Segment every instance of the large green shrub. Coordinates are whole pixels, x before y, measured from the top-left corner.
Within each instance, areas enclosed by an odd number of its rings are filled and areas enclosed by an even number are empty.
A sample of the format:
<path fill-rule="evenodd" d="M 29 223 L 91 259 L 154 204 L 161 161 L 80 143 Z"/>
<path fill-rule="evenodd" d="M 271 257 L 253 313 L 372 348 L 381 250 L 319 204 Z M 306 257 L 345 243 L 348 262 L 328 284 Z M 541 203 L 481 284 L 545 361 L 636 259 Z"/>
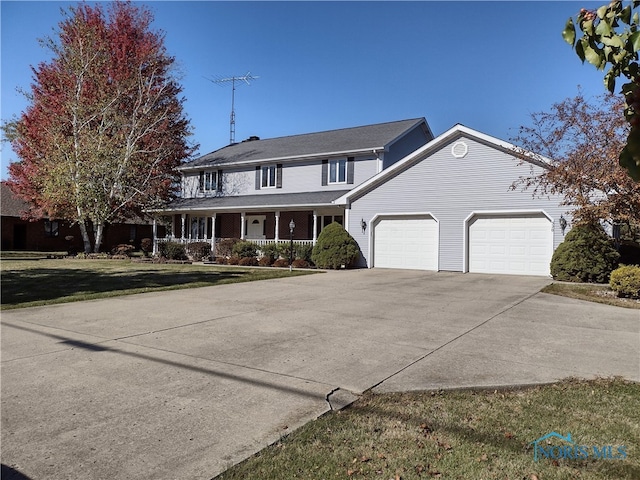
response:
<path fill-rule="evenodd" d="M 176 242 L 166 241 L 168 242 L 158 242 L 158 250 L 159 256 L 171 260 L 187 260 L 186 250 L 184 245 Z"/>
<path fill-rule="evenodd" d="M 232 254 L 241 258 L 253 257 L 257 257 L 257 250 L 258 246 L 254 242 L 246 241 L 239 241 L 233 245 L 232 250 Z"/>
<path fill-rule="evenodd" d="M 208 259 L 211 254 L 211 244 L 208 242 L 193 242 L 188 244 L 187 248 L 187 252 L 190 257 L 195 261 L 199 261 Z"/>
<path fill-rule="evenodd" d="M 610 278 L 610 287 L 621 297 L 640 298 L 640 266 L 634 265 L 627 266 L 622 266 L 612 272 Z"/>
<path fill-rule="evenodd" d="M 219 240 L 216 244 L 216 255 L 224 257 L 231 257 L 232 253 L 233 246 L 241 240 L 237 238 L 224 238 Z"/>
<path fill-rule="evenodd" d="M 333 222 L 322 230 L 312 251 L 311 259 L 316 266 L 320 268 L 328 268 L 337 269 L 344 265 L 348 267 L 355 261 L 359 253 L 359 248 L 357 243 L 349 233 L 337 222 Z"/>
<path fill-rule="evenodd" d="M 554 252 L 551 262 L 551 273 L 554 279 L 563 281 L 580 282 L 607 283 L 612 271 L 617 267 L 620 255 L 616 250 L 611 239 L 599 224 L 578 224 L 567 235 L 565 239 Z"/>

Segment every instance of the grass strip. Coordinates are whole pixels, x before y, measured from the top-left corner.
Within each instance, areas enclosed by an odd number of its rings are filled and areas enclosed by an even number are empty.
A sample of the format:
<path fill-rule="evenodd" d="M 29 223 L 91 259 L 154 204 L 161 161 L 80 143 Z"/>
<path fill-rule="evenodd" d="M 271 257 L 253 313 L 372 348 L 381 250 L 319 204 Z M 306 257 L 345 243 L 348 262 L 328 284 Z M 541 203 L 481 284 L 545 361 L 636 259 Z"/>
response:
<path fill-rule="evenodd" d="M 618 306 L 626 308 L 640 309 L 640 300 L 625 298 L 620 298 L 606 285 L 577 284 L 563 283 L 553 283 L 541 289 L 541 292 L 563 296 L 580 300 L 584 300 L 614 306 Z"/>
<path fill-rule="evenodd" d="M 78 260 L 74 259 L 54 260 L 39 259 L 35 260 L 3 260 L 0 266 L 2 277 L 2 310 L 33 306 L 37 306 L 167 290 L 201 287 L 303 275 L 314 272 L 297 270 L 241 268 L 183 264 L 157 264 L 137 263 L 124 260 Z"/>
<path fill-rule="evenodd" d="M 216 479 L 384 479 L 515 479 L 538 480 L 567 479 L 640 479 L 640 385 L 619 379 L 599 379 L 592 381 L 569 380 L 556 384 L 505 391 L 472 391 L 468 390 L 387 394 L 367 394 L 343 411 L 329 413 L 295 431 L 275 444 L 219 475 Z M 569 433 L 577 445 L 598 448 L 612 446 L 612 454 L 621 445 L 628 455 L 624 459 L 602 458 L 575 459 L 565 458 L 542 458 L 534 462 L 534 441 L 553 431 L 565 436 Z M 566 445 L 555 437 L 543 442 L 545 447 Z"/>

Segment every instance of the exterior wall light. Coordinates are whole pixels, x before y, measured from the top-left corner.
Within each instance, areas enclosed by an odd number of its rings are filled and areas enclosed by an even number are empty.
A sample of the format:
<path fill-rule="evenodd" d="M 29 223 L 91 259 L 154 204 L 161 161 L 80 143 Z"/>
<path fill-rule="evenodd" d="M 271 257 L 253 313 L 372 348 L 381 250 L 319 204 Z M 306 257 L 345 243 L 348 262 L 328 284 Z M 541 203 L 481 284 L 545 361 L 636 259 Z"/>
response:
<path fill-rule="evenodd" d="M 367 226 L 367 224 L 365 220 L 363 219 L 361 219 L 361 224 L 360 224 L 362 231 L 362 233 L 365 233 Z"/>
<path fill-rule="evenodd" d="M 564 236 L 565 232 L 567 225 L 567 221 L 561 213 L 561 215 L 559 219 L 559 224 L 563 234 Z"/>

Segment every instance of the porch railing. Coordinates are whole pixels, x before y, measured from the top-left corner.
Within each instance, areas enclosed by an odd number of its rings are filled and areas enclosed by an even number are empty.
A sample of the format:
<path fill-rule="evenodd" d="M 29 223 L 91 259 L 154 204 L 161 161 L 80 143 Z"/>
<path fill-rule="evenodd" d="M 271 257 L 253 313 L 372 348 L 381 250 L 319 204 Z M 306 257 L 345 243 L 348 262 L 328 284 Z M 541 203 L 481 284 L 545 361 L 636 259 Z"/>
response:
<path fill-rule="evenodd" d="M 167 236 L 163 238 L 159 237 L 154 240 L 154 251 L 157 251 L 157 246 L 159 242 L 169 241 L 184 244 L 203 242 L 211 243 L 211 238 L 184 238 Z M 259 246 L 263 246 L 271 244 L 282 243 L 287 243 L 291 241 L 288 239 L 281 239 L 277 240 L 273 239 L 244 239 L 247 241 L 253 242 Z M 298 240 L 294 239 L 293 243 L 297 245 L 305 245 L 314 246 L 314 240 Z M 215 243 L 219 243 L 223 239 L 219 238 L 215 238 Z"/>

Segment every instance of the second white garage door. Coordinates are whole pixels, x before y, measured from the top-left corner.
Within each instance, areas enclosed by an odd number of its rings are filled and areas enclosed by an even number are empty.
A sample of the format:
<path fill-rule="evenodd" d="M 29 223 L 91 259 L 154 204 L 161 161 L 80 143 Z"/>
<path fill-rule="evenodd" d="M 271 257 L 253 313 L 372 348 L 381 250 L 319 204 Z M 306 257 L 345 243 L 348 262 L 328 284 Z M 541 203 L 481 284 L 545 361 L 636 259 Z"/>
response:
<path fill-rule="evenodd" d="M 552 223 L 544 214 L 526 214 L 509 216 L 482 216 L 474 217 L 469 223 L 469 271 L 479 273 L 490 273 L 550 276 L 550 264 L 552 253 Z"/>
<path fill-rule="evenodd" d="M 399 216 L 380 219 L 374 226 L 373 237 L 373 253 L 374 257 L 373 266 L 380 268 L 397 268 L 401 269 L 438 270 L 438 224 L 431 216 Z"/>

